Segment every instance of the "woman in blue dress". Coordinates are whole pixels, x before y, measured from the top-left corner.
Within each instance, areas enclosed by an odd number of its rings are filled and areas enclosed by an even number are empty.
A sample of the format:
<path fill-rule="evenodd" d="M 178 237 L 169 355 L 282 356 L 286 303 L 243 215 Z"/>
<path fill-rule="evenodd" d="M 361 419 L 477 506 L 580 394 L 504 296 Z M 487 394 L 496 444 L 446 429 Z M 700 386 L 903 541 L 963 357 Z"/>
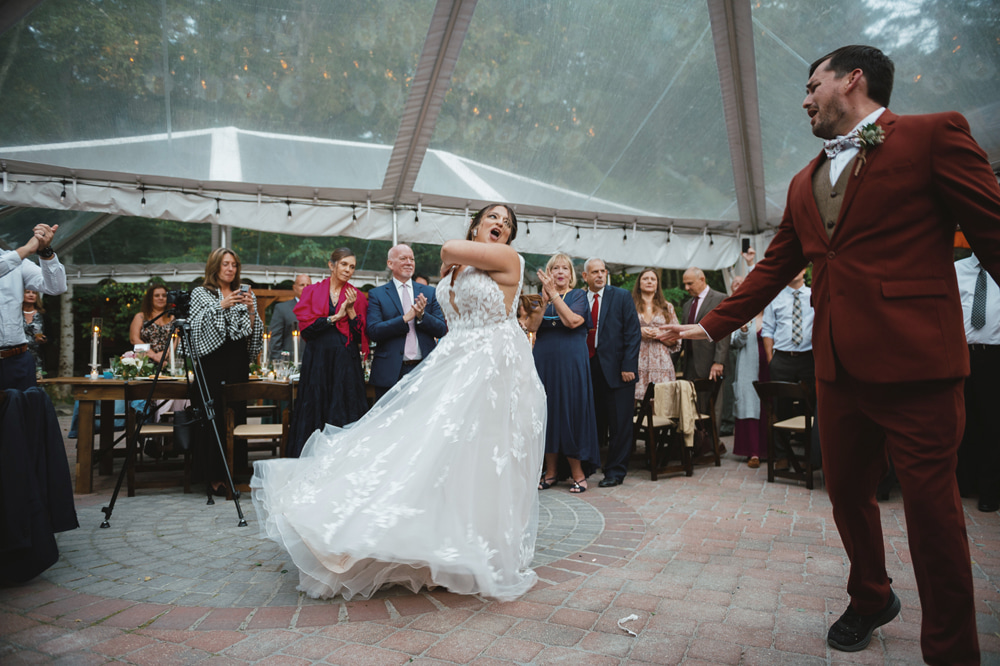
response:
<path fill-rule="evenodd" d="M 570 493 L 581 493 L 587 490 L 587 478 L 600 464 L 587 338 L 588 331 L 592 326 L 586 293 L 575 288 L 576 276 L 571 258 L 561 252 L 550 258 L 544 271 L 537 271 L 542 285 L 542 306 L 533 310 L 527 327 L 537 334 L 533 351 L 536 369 L 546 390 L 548 415 L 545 443 L 545 466 L 538 489 L 546 489 L 556 484 L 559 478 L 558 459 L 561 453 L 567 460 L 572 481 Z"/>

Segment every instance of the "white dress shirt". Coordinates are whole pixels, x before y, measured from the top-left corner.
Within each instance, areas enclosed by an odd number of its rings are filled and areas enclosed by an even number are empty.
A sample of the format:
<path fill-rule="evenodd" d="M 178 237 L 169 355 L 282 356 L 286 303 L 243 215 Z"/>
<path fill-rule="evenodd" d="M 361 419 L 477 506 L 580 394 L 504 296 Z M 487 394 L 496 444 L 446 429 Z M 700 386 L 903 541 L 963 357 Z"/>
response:
<path fill-rule="evenodd" d="M 835 185 L 843 170 L 850 164 L 852 159 L 859 153 L 860 149 L 852 146 L 841 150 L 835 157 L 830 160 L 830 177 L 831 185 Z M 885 111 L 885 107 L 881 107 L 870 114 L 863 119 L 845 136 L 849 136 L 858 130 L 863 126 L 870 123 L 874 123 L 881 115 Z"/>
<path fill-rule="evenodd" d="M 987 272 L 986 284 L 987 293 L 985 319 L 986 323 L 981 329 L 974 329 L 971 324 L 971 317 L 975 287 L 980 267 L 980 263 L 977 256 L 973 255 L 954 264 L 956 272 L 963 313 L 964 326 L 968 344 L 1000 345 L 1000 287 Z"/>
<path fill-rule="evenodd" d="M 599 291 L 595 292 L 587 288 L 588 307 L 588 311 L 592 313 L 595 293 L 599 298 L 599 310 L 603 303 L 605 287 L 602 287 Z M 598 326 L 599 322 L 595 321 L 592 323 L 596 330 L 595 331 L 594 346 L 597 347 L 600 330 Z"/>
<path fill-rule="evenodd" d="M 22 303 L 25 290 L 33 290 L 49 295 L 57 295 L 65 292 L 67 288 L 65 269 L 56 256 L 47 260 L 39 259 L 40 267 L 30 260 L 21 258 L 15 250 L 0 252 L 0 348 L 16 346 L 27 342 L 23 327 Z"/>
<path fill-rule="evenodd" d="M 413 286 L 412 279 L 405 282 L 400 281 L 394 277 L 392 279 L 397 291 L 401 304 L 404 308 L 404 316 L 407 309 L 405 305 L 408 299 L 411 304 L 415 303 L 416 297 Z M 418 342 L 416 346 L 416 350 L 415 354 L 407 355 L 404 352 L 404 360 L 410 361 L 415 360 L 421 360 L 422 356 Z M 415 329 L 416 318 L 407 324 L 411 326 Z"/>

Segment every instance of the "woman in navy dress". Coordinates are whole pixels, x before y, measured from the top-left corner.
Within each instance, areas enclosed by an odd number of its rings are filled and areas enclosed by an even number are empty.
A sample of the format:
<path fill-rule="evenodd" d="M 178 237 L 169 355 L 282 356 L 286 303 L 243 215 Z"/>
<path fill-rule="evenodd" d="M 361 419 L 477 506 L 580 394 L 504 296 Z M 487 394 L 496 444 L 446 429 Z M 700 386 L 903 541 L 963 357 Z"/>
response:
<path fill-rule="evenodd" d="M 548 415 L 545 443 L 545 466 L 538 489 L 546 489 L 556 484 L 559 478 L 558 461 L 560 454 L 567 459 L 572 480 L 571 493 L 582 493 L 588 489 L 586 477 L 600 465 L 588 348 L 586 342 L 588 330 L 592 327 L 586 292 L 574 288 L 576 275 L 570 256 L 560 253 L 550 258 L 544 271 L 537 271 L 543 287 L 541 307 L 535 309 L 529 319 L 528 328 L 536 333 L 533 353 L 537 372 L 546 390 Z"/>
<path fill-rule="evenodd" d="M 326 425 L 343 426 L 359 420 L 368 410 L 361 354 L 368 355 L 368 345 L 365 330 L 367 303 L 366 296 L 349 283 L 356 266 L 355 254 L 348 248 L 340 248 L 332 253 L 329 264 L 330 277 L 305 288 L 294 312 L 298 320 L 302 337 L 308 342 L 305 348 L 289 443 L 288 457 L 298 457 L 307 439 Z"/>

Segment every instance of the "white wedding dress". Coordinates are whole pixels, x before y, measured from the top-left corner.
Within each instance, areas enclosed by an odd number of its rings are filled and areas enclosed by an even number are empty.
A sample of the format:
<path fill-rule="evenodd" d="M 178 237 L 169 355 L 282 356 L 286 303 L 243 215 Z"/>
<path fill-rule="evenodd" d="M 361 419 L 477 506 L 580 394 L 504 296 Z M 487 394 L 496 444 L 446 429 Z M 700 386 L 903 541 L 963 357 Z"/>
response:
<path fill-rule="evenodd" d="M 522 596 L 537 579 L 530 567 L 537 532 L 538 504 L 537 482 L 544 450 L 546 396 L 534 367 L 529 342 L 516 321 L 516 307 L 507 313 L 501 288 L 485 273 L 467 266 L 457 277 L 453 289 L 448 276 L 437 287 L 437 298 L 450 327 L 431 354 L 381 399 L 362 419 L 344 429 L 328 426 L 310 437 L 300 458 L 257 461 L 250 487 L 262 534 L 285 547 L 300 572 L 300 590 L 314 598 L 370 596 L 381 587 L 396 583 L 417 591 L 423 586 L 442 586 L 455 593 L 475 594 L 506 601 Z"/>

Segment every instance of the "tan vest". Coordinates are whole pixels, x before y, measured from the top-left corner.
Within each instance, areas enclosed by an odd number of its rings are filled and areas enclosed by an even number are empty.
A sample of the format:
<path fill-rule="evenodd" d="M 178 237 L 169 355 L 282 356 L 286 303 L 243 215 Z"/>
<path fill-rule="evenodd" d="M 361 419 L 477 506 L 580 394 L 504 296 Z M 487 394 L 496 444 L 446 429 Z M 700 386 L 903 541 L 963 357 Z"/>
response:
<path fill-rule="evenodd" d="M 826 159 L 815 171 L 812 182 L 814 196 L 824 228 L 829 238 L 832 237 L 841 208 L 849 177 L 849 172 L 853 167 L 854 159 L 843 170 L 834 186 L 830 185 L 830 160 Z"/>

